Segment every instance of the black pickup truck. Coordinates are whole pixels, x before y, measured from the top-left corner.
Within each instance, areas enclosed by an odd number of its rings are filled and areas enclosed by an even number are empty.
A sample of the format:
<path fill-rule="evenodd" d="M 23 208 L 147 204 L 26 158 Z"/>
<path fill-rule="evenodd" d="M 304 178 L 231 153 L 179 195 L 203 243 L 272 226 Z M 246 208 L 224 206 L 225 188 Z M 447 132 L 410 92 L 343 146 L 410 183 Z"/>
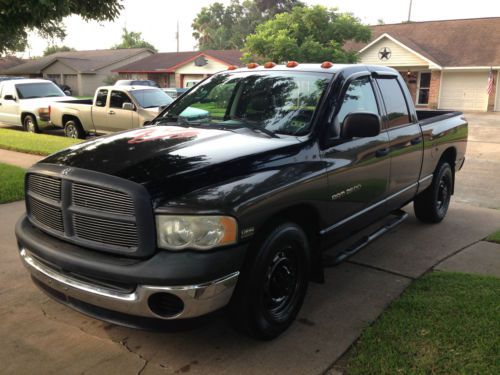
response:
<path fill-rule="evenodd" d="M 37 285 L 54 298 L 78 310 L 104 320 L 139 328 L 166 320 L 194 318 L 227 306 L 232 316 L 250 335 L 269 340 L 283 332 L 294 320 L 302 304 L 309 281 L 322 281 L 324 259 L 340 261 L 405 217 L 400 208 L 413 201 L 416 216 L 423 222 L 437 223 L 445 217 L 454 187 L 455 173 L 464 165 L 468 125 L 461 112 L 443 111 L 416 111 L 404 81 L 395 70 L 379 66 L 290 63 L 284 66 L 269 64 L 219 72 L 177 99 L 156 118 L 151 126 L 94 139 L 51 155 L 32 167 L 26 174 L 26 213 L 15 226 L 21 259 Z M 396 219 L 345 247 L 325 254 L 325 250 L 360 233 L 396 212 Z M 194 110 L 201 116 L 182 116 Z"/>

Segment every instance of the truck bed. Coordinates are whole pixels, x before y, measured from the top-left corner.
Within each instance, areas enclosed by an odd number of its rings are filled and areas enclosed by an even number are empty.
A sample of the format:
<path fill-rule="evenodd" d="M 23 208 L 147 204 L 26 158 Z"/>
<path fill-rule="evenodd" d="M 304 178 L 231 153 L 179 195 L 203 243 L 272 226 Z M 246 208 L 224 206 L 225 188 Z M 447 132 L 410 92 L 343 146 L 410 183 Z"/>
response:
<path fill-rule="evenodd" d="M 463 115 L 463 113 L 459 111 L 443 110 L 416 110 L 417 117 L 419 121 L 422 126 L 442 120 L 456 116 Z"/>

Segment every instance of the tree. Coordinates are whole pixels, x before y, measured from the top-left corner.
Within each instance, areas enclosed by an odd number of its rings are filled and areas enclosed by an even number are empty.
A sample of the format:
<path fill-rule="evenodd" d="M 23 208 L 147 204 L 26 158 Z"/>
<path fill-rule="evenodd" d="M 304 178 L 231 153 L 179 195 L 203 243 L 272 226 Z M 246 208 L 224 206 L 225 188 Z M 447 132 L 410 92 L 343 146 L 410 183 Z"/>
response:
<path fill-rule="evenodd" d="M 246 37 L 254 32 L 258 24 L 264 22 L 279 13 L 289 11 L 295 6 L 302 6 L 303 4 L 297 0 L 244 0 L 241 2 L 238 0 L 232 0 L 230 4 L 226 6 L 220 3 L 216 2 L 207 7 L 203 7 L 194 20 L 192 26 L 194 31 L 193 35 L 197 41 L 199 50 L 212 49 L 239 49 L 243 47 Z"/>
<path fill-rule="evenodd" d="M 0 55 L 25 50 L 27 46 L 27 42 L 28 32 L 34 31 L 44 38 L 55 38 L 62 39 L 66 36 L 64 27 L 62 23 L 63 18 L 70 15 L 79 15 L 86 21 L 90 20 L 103 21 L 111 21 L 116 18 L 123 7 L 120 3 L 120 0 L 109 0 L 105 1 L 97 0 L 46 0 L 42 1 L 22 0 L 2 0 L 0 8 Z"/>
<path fill-rule="evenodd" d="M 52 46 L 49 46 L 44 50 L 43 55 L 44 56 L 50 55 L 55 53 L 60 52 L 75 51 L 75 49 L 64 45 L 60 46 L 54 45 L 50 45 Z"/>
<path fill-rule="evenodd" d="M 339 63 L 352 63 L 357 61 L 356 52 L 346 51 L 342 47 L 347 40 L 354 40 L 358 42 L 368 42 L 371 36 L 370 28 L 360 23 L 360 20 L 349 13 L 340 13 L 334 8 L 329 9 L 321 6 L 295 7 L 291 12 L 278 14 L 272 19 L 258 26 L 255 33 L 246 38 L 244 60 L 249 61 L 264 61 L 269 60 L 277 62 L 284 62 L 290 60 L 296 60 L 302 62 L 310 62 L 333 61 Z"/>
<path fill-rule="evenodd" d="M 129 31 L 124 27 L 122 30 L 122 39 L 120 43 L 113 46 L 112 48 L 115 49 L 141 48 L 147 48 L 157 51 L 153 45 L 142 39 L 142 33 L 138 32 Z"/>

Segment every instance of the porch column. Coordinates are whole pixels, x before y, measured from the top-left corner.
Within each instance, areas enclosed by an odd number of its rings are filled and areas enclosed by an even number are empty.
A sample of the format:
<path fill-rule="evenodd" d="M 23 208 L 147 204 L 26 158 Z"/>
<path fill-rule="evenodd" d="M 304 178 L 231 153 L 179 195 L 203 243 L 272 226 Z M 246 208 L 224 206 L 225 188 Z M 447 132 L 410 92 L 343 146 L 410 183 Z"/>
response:
<path fill-rule="evenodd" d="M 494 111 L 495 101 L 496 97 L 497 85 L 498 84 L 497 80 L 498 74 L 498 70 L 493 70 L 493 88 L 491 93 L 488 98 L 488 102 L 487 111 L 491 112 Z M 497 111 L 500 110 L 500 108 L 497 108 Z"/>
<path fill-rule="evenodd" d="M 432 70 L 431 72 L 431 76 L 429 92 L 429 98 L 428 107 L 433 109 L 437 109 L 438 108 L 439 92 L 441 80 L 442 75 L 440 70 Z"/>

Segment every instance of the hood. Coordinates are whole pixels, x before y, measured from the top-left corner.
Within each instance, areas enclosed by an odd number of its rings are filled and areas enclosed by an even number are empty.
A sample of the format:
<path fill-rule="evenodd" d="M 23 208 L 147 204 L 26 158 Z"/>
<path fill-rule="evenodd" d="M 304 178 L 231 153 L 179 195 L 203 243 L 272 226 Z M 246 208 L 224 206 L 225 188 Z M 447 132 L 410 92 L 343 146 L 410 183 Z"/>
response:
<path fill-rule="evenodd" d="M 70 147 L 46 158 L 40 162 L 87 169 L 120 177 L 142 184 L 147 188 L 154 197 L 171 197 L 181 189 L 185 192 L 211 183 L 216 180 L 250 173 L 263 164 L 297 152 L 287 149 L 301 143 L 296 137 L 268 138 L 245 128 L 236 131 L 190 127 L 168 126 L 150 126 L 142 128 L 101 137 Z M 284 152 L 275 152 L 282 149 Z"/>

